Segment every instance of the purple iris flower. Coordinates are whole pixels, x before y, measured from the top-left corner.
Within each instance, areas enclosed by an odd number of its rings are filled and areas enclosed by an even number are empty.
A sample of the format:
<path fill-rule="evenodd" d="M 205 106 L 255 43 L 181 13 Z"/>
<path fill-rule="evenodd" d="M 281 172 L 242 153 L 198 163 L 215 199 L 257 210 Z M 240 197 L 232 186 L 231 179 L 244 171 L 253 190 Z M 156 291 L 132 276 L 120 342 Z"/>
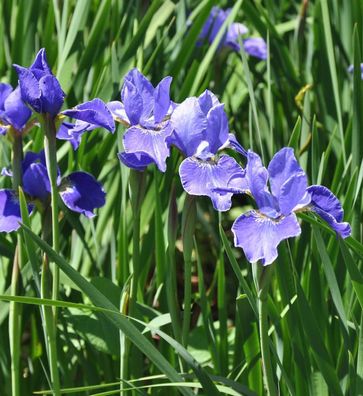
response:
<path fill-rule="evenodd" d="M 205 40 L 212 44 L 223 24 L 228 17 L 231 11 L 231 9 L 224 10 L 214 6 L 203 27 L 198 40 L 199 44 Z M 243 24 L 234 22 L 229 27 L 226 33 L 219 44 L 219 48 L 225 47 L 229 47 L 238 52 L 240 50 L 239 37 L 248 33 L 248 28 Z M 245 38 L 242 40 L 245 52 L 252 56 L 256 57 L 263 60 L 267 59 L 267 49 L 266 42 L 261 38 Z"/>
<path fill-rule="evenodd" d="M 169 91 L 172 78 L 166 77 L 154 88 L 150 81 L 135 68 L 130 71 L 125 77 L 121 93 L 121 102 L 116 101 L 108 103 L 107 105 L 116 120 L 129 127 L 123 135 L 123 144 L 125 152 L 119 153 L 119 159 L 127 166 L 139 170 L 144 170 L 148 164 L 155 163 L 160 171 L 165 172 L 166 168 L 166 160 L 169 155 L 170 151 L 167 141 L 172 132 L 169 119 L 174 106 L 170 99 Z"/>
<path fill-rule="evenodd" d="M 350 65 L 348 68 L 348 72 L 351 73 L 353 73 L 354 69 L 354 65 Z M 363 79 L 363 63 L 360 64 L 361 75 L 361 79 Z"/>
<path fill-rule="evenodd" d="M 28 68 L 17 65 L 13 65 L 19 76 L 19 83 L 22 100 L 28 105 L 37 113 L 47 113 L 55 118 L 60 111 L 64 101 L 65 94 L 62 90 L 58 80 L 52 73 L 47 61 L 45 49 L 41 49 L 38 53 L 32 65 Z M 82 134 L 98 127 L 102 127 L 114 133 L 115 125 L 113 117 L 106 105 L 101 99 L 97 98 L 81 104 L 71 109 L 66 110 L 62 112 L 62 116 L 67 116 L 76 120 L 74 124 L 67 122 L 60 126 L 56 136 L 60 139 L 70 141 L 74 149 L 78 148 Z"/>
<path fill-rule="evenodd" d="M 38 53 L 32 65 L 28 68 L 17 65 L 13 65 L 18 75 L 22 99 L 37 113 L 48 113 L 54 117 L 57 115 L 63 105 L 65 94 L 62 90 L 58 80 L 52 73 L 47 61 L 46 56 L 45 49 L 41 49 Z"/>
<path fill-rule="evenodd" d="M 301 231 L 295 212 L 299 210 L 311 210 L 322 218 L 343 238 L 349 237 L 351 230 L 349 224 L 343 221 L 343 210 L 339 201 L 330 190 L 323 186 L 315 185 L 308 187 L 306 175 L 298 163 L 291 148 L 283 148 L 273 157 L 267 169 L 262 164 L 260 157 L 252 151 L 248 151 L 245 183 L 238 188 L 233 185 L 223 191 L 238 193 L 249 193 L 255 199 L 258 209 L 249 211 L 243 214 L 236 219 L 232 227 L 235 245 L 242 248 L 248 260 L 252 263 L 261 260 L 264 265 L 271 264 L 277 257 L 277 246 L 282 240 L 300 235 Z M 267 185 L 269 181 L 270 191 Z"/>
<path fill-rule="evenodd" d="M 13 89 L 10 84 L 0 83 L 0 134 L 5 134 L 7 130 L 10 126 L 16 130 L 20 132 L 22 131 L 31 116 L 31 111 L 25 104 L 21 99 L 21 95 L 20 88 Z"/>
<path fill-rule="evenodd" d="M 57 138 L 63 140 L 68 140 L 72 145 L 74 150 L 76 150 L 80 144 L 83 133 L 94 130 L 96 128 L 101 127 L 106 129 L 112 133 L 115 131 L 115 122 L 112 113 L 106 105 L 101 99 L 96 98 L 90 101 L 80 104 L 74 108 L 63 111 L 62 114 L 76 120 L 75 123 L 63 122 L 57 132 Z"/>
<path fill-rule="evenodd" d="M 85 172 L 74 172 L 65 177 L 61 178 L 59 170 L 57 181 L 60 196 L 66 206 L 72 211 L 83 214 L 89 218 L 94 216 L 93 210 L 103 206 L 105 202 L 105 193 L 101 184 L 91 175 Z M 46 166 L 44 151 L 38 153 L 27 152 L 22 163 L 23 179 L 23 190 L 31 200 L 39 200 L 44 204 L 50 199 L 51 188 Z M 4 189 L 0 191 L 0 232 L 9 232 L 17 230 L 21 221 L 20 206 L 18 198 L 15 191 Z M 30 211 L 32 207 L 30 204 L 27 209 Z M 5 175 L 12 176 L 8 171 Z"/>
<path fill-rule="evenodd" d="M 171 117 L 171 123 L 174 131 L 169 140 L 170 144 L 175 145 L 187 158 L 180 164 L 179 173 L 183 187 L 190 195 L 209 196 L 216 210 L 225 211 L 231 207 L 231 201 L 232 193 L 223 191 L 219 192 L 215 189 L 225 187 L 230 179 L 232 185 L 240 186 L 245 176 L 243 170 L 233 158 L 227 155 L 216 156 L 218 152 L 227 146 L 231 146 L 242 153 L 246 153 L 232 134 L 229 134 L 227 117 L 224 111 L 224 107 L 212 92 L 206 90 L 201 96 L 188 98 L 175 109 Z"/>

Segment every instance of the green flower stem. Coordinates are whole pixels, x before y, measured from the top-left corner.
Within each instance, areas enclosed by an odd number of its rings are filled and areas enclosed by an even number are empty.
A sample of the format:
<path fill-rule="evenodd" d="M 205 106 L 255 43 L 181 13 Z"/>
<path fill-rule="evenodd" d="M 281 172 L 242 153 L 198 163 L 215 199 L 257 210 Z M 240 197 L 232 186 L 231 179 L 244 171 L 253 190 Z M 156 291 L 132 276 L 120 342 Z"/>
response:
<path fill-rule="evenodd" d="M 140 190 L 142 182 L 143 174 L 136 174 L 137 170 L 130 173 L 131 194 L 133 217 L 133 226 L 132 249 L 132 271 L 131 269 L 132 276 L 130 284 L 130 296 L 129 315 L 132 316 L 135 314 L 137 297 L 139 279 L 140 263 L 140 216 L 141 206 L 140 195 L 141 191 Z"/>
<path fill-rule="evenodd" d="M 44 317 L 48 348 L 47 348 L 50 367 L 51 377 L 53 389 L 53 395 L 58 396 L 61 394 L 60 389 L 60 385 L 58 369 L 57 362 L 57 356 L 56 333 L 55 329 L 54 314 L 51 306 L 43 306 L 43 317 Z M 48 257 L 44 254 L 43 260 L 41 282 L 41 298 L 50 298 L 51 284 L 51 270 L 50 272 Z"/>
<path fill-rule="evenodd" d="M 58 212 L 58 190 L 57 181 L 58 169 L 57 165 L 56 132 L 55 119 L 48 114 L 44 114 L 41 119 L 44 132 L 44 146 L 47 170 L 50 181 L 51 189 L 51 218 L 52 240 L 52 245 L 55 252 L 59 253 L 59 235 Z M 60 393 L 60 386 L 58 366 L 56 332 L 57 328 L 57 311 L 55 307 L 51 308 L 45 306 L 44 311 L 45 324 L 48 344 L 48 355 L 54 395 L 58 396 Z M 59 289 L 59 268 L 54 263 L 50 272 L 48 257 L 44 257 L 43 264 L 41 284 L 41 296 L 47 298 L 58 299 Z M 43 235 L 48 235 L 48 230 L 43 228 Z M 51 282 L 51 275 L 53 278 Z"/>
<path fill-rule="evenodd" d="M 21 305 L 15 302 L 11 302 L 9 310 L 9 334 L 11 358 L 11 373 L 12 395 L 16 396 L 20 395 L 20 354 L 21 332 Z M 13 188 L 16 192 L 21 184 L 22 178 L 22 162 L 23 156 L 22 137 L 16 130 L 10 130 L 13 139 L 12 152 L 13 156 L 12 160 L 13 178 Z M 23 243 L 20 232 L 17 233 L 17 246 L 14 257 L 11 284 L 11 295 L 15 296 L 18 295 L 19 271 L 22 265 Z"/>
<path fill-rule="evenodd" d="M 170 198 L 168 221 L 168 252 L 169 264 L 167 269 L 166 282 L 166 288 L 168 308 L 170 313 L 174 336 L 177 342 L 181 343 L 181 322 L 180 309 L 177 296 L 177 277 L 176 272 L 175 249 L 178 224 L 178 216 L 175 192 L 175 188 L 173 186 Z"/>
<path fill-rule="evenodd" d="M 45 135 L 44 140 L 44 145 L 47 169 L 51 187 L 51 203 L 52 225 L 52 245 L 55 252 L 59 253 L 59 234 L 58 211 L 58 197 L 57 174 L 58 170 L 57 165 L 56 133 L 56 128 L 54 118 L 47 114 L 43 115 L 43 126 Z M 59 268 L 55 265 L 52 267 L 53 279 L 52 297 L 55 301 L 58 297 L 59 291 Z"/>
<path fill-rule="evenodd" d="M 9 313 L 9 338 L 10 342 L 11 364 L 11 374 L 12 396 L 20 396 L 20 352 L 21 330 L 21 307 L 19 303 L 14 302 L 10 302 Z M 19 251 L 19 244 L 16 249 L 14 258 L 11 282 L 11 295 L 14 296 L 18 295 L 19 262 L 18 261 L 20 256 Z"/>
<path fill-rule="evenodd" d="M 133 215 L 132 260 L 130 287 L 130 297 L 128 313 L 130 317 L 137 318 L 136 312 L 137 300 L 139 287 L 140 267 L 140 221 L 141 207 L 144 196 L 145 188 L 145 172 L 131 171 L 129 180 L 130 184 L 130 196 Z M 135 347 L 131 345 L 128 339 L 124 344 L 124 349 L 125 353 L 122 354 L 124 360 L 120 365 L 124 367 L 127 363 L 128 367 L 127 371 L 124 369 L 123 374 L 127 373 L 129 378 L 121 378 L 127 381 L 133 375 L 137 376 L 137 373 L 143 371 L 140 362 L 142 360 L 140 352 Z"/>
<path fill-rule="evenodd" d="M 128 360 L 129 356 L 130 342 L 122 332 L 120 332 L 120 378 L 126 380 L 128 379 L 129 367 Z M 120 312 L 125 315 L 127 315 L 127 308 L 129 295 L 127 289 L 121 294 L 120 308 Z M 120 385 L 120 395 L 123 396 L 128 392 L 123 392 L 124 384 L 121 380 Z"/>
<path fill-rule="evenodd" d="M 184 206 L 182 220 L 182 233 L 183 247 L 184 269 L 184 309 L 182 329 L 182 344 L 186 347 L 188 343 L 188 338 L 190 329 L 191 311 L 191 296 L 192 292 L 191 285 L 191 277 L 192 273 L 191 269 L 192 263 L 192 258 L 193 240 L 196 217 L 196 202 L 194 197 L 187 195 Z"/>
<path fill-rule="evenodd" d="M 268 298 L 268 291 L 273 271 L 273 265 L 262 267 L 262 268 L 258 281 L 258 302 L 259 324 L 260 345 L 262 361 L 264 382 L 267 393 L 268 396 L 276 396 L 278 395 L 274 379 L 271 361 L 268 331 L 268 308 L 267 304 Z"/>

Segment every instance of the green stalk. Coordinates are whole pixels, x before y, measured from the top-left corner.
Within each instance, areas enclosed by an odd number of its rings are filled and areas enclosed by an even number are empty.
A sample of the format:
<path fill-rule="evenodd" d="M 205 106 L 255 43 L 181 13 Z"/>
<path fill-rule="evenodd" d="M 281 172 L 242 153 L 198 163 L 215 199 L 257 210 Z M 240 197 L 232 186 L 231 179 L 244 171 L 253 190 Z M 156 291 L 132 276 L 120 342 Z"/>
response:
<path fill-rule="evenodd" d="M 177 290 L 176 270 L 175 253 L 175 246 L 177 234 L 178 222 L 178 216 L 175 192 L 175 187 L 173 186 L 170 198 L 168 221 L 168 252 L 169 264 L 167 269 L 166 282 L 166 288 L 168 308 L 171 316 L 171 320 L 174 336 L 176 341 L 181 342 L 181 331 L 180 308 L 178 303 Z"/>
<path fill-rule="evenodd" d="M 59 234 L 58 211 L 58 197 L 57 174 L 58 170 L 57 165 L 56 133 L 55 119 L 48 114 L 45 114 L 43 120 L 43 126 L 45 135 L 44 138 L 44 145 L 47 169 L 51 187 L 51 203 L 52 225 L 52 245 L 55 252 L 59 253 Z M 55 301 L 58 297 L 59 289 L 59 268 L 54 264 L 52 270 L 53 276 L 52 297 Z"/>
<path fill-rule="evenodd" d="M 44 114 L 42 120 L 42 124 L 44 131 L 44 146 L 47 170 L 51 188 L 51 217 L 52 239 L 52 245 L 55 252 L 59 253 L 59 235 L 58 212 L 58 195 L 57 176 L 58 172 L 57 161 L 56 136 L 56 127 L 54 118 L 48 114 Z M 56 336 L 57 324 L 57 312 L 56 307 L 50 308 L 45 306 L 44 313 L 45 324 L 48 344 L 48 354 L 54 395 L 60 395 L 60 385 L 58 369 L 57 344 Z M 47 298 L 58 299 L 59 289 L 59 268 L 53 262 L 52 271 L 50 271 L 48 257 L 45 257 L 43 261 L 42 277 L 41 282 L 41 295 Z M 46 235 L 48 230 L 43 228 L 43 235 Z M 52 282 L 51 275 L 53 276 Z"/>
<path fill-rule="evenodd" d="M 20 396 L 20 374 L 19 370 L 20 366 L 20 352 L 21 330 L 21 305 L 15 302 L 10 302 L 9 313 L 9 338 L 10 342 L 11 364 L 11 376 L 12 396 Z M 19 264 L 18 261 L 20 256 L 19 251 L 19 245 L 17 245 L 14 258 L 11 282 L 11 295 L 15 297 L 18 293 Z"/>
<path fill-rule="evenodd" d="M 130 343 L 124 334 L 124 333 L 120 332 L 120 379 L 123 380 L 123 379 L 127 380 L 128 376 L 128 363 L 129 351 Z M 121 296 L 120 307 L 120 313 L 127 315 L 127 307 L 128 303 L 129 295 L 127 288 L 124 288 L 124 291 Z M 127 393 L 123 391 L 124 384 L 121 380 L 120 385 L 120 396 L 122 396 Z"/>
<path fill-rule="evenodd" d="M 21 306 L 15 302 L 11 302 L 9 310 L 9 334 L 11 358 L 11 373 L 12 395 L 16 396 L 20 395 L 20 354 L 21 332 Z M 13 144 L 12 148 L 13 154 L 12 166 L 13 172 L 13 188 L 16 192 L 21 184 L 22 178 L 22 161 L 23 157 L 22 136 L 16 131 L 12 129 Z M 18 294 L 19 270 L 22 266 L 23 243 L 20 232 L 17 233 L 17 246 L 14 257 L 11 284 L 11 295 L 15 296 Z"/>
<path fill-rule="evenodd" d="M 182 328 L 182 344 L 186 347 L 188 343 L 188 337 L 190 329 L 191 311 L 191 296 L 192 292 L 191 287 L 191 280 L 192 270 L 191 272 L 192 259 L 193 239 L 195 226 L 196 214 L 196 202 L 194 197 L 187 195 L 184 206 L 182 220 L 182 233 L 183 247 L 184 269 L 184 310 Z"/>
<path fill-rule="evenodd" d="M 134 171 L 130 171 L 130 181 L 131 203 L 133 215 L 133 231 L 132 244 L 133 248 L 132 253 L 132 263 L 131 272 L 132 276 L 130 282 L 130 294 L 129 309 L 128 313 L 130 317 L 136 318 L 136 310 L 138 291 L 139 287 L 140 267 L 140 222 L 141 204 L 144 196 L 145 180 L 145 176 L 144 172 Z M 137 376 L 138 371 L 143 370 L 140 366 L 141 356 L 140 352 L 135 347 L 131 345 L 129 340 L 126 340 L 124 347 L 125 349 L 123 356 L 124 361 L 121 363 L 121 367 L 127 364 L 128 366 L 128 374 L 131 379 L 131 375 Z M 127 380 L 130 378 L 121 378 Z"/>
<path fill-rule="evenodd" d="M 276 396 L 278 395 L 274 379 L 271 361 L 268 331 L 268 308 L 267 304 L 268 298 L 268 291 L 274 266 L 270 265 L 271 266 L 262 267 L 262 270 L 258 271 L 260 275 L 258 279 L 258 302 L 259 324 L 260 345 L 262 361 L 264 382 L 267 393 L 270 396 Z"/>
<path fill-rule="evenodd" d="M 45 327 L 47 338 L 48 350 L 48 356 L 50 367 L 51 377 L 53 389 L 53 394 L 57 396 L 61 395 L 60 390 L 60 385 L 58 369 L 57 362 L 57 350 L 55 329 L 54 314 L 51 306 L 43 306 L 43 315 L 45 323 Z M 44 254 L 43 260 L 41 282 L 41 298 L 50 298 L 51 284 L 51 270 L 50 272 L 48 257 Z"/>

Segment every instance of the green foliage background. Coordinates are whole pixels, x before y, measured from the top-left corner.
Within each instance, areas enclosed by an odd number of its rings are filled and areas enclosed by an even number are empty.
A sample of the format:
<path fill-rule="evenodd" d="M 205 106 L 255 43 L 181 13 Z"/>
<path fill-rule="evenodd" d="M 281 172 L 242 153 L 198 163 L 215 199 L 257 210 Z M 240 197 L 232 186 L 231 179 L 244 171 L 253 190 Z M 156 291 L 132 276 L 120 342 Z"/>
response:
<path fill-rule="evenodd" d="M 38 49 L 45 46 L 49 62 L 67 95 L 65 109 L 97 96 L 106 101 L 118 99 L 124 74 L 135 65 L 155 83 L 167 75 L 173 76 L 172 99 L 178 103 L 209 88 L 224 102 L 231 129 L 245 148 L 252 148 L 268 161 L 277 150 L 287 145 L 293 147 L 312 184 L 323 184 L 329 187 L 343 203 L 346 219 L 352 223 L 353 235 L 343 243 L 320 221 L 304 215 L 301 237 L 281 245 L 268 300 L 272 360 L 281 395 L 363 395 L 363 279 L 361 271 L 363 252 L 362 240 L 363 120 L 362 83 L 358 66 L 362 59 L 363 3 L 359 0 L 202 1 L 44 0 L 2 0 L 0 4 L 0 80 L 16 85 L 18 79 L 11 64 L 29 65 Z M 120 328 L 146 354 L 132 353 L 127 387 L 140 387 L 141 394 L 190 394 L 200 386 L 199 394 L 264 394 L 255 308 L 257 299 L 252 276 L 253 266 L 247 263 L 241 251 L 233 248 L 230 228 L 232 221 L 252 203 L 244 197 L 234 197 L 233 209 L 219 218 L 208 199 L 198 198 L 195 237 L 192 258 L 192 278 L 183 278 L 182 214 L 185 196 L 177 176 L 179 154 L 172 152 L 165 175 L 158 174 L 151 166 L 143 177 L 145 189 L 142 195 L 140 252 L 141 272 L 139 281 L 137 319 L 150 324 L 152 331 L 139 323 L 132 322 L 144 335 L 134 331 L 125 318 L 109 311 L 102 313 L 73 304 L 91 304 L 108 309 L 121 306 L 128 296 L 129 264 L 132 259 L 133 218 L 129 192 L 129 170 L 121 166 L 116 155 L 121 149 L 122 130 L 120 126 L 114 136 L 101 129 L 85 135 L 76 153 L 67 142 L 58 141 L 58 160 L 63 175 L 79 169 L 91 172 L 103 183 L 107 194 L 106 204 L 91 221 L 66 211 L 61 216 L 61 256 L 56 259 L 61 268 L 61 298 L 58 323 L 59 366 L 62 388 L 72 388 L 79 394 L 100 394 L 107 391 L 119 392 L 120 364 Z M 49 388 L 49 372 L 41 320 L 30 265 L 28 261 L 22 269 L 19 293 L 22 299 L 21 389 L 24 395 Z M 196 47 L 196 38 L 213 5 L 233 8 L 231 19 L 245 23 L 253 35 L 265 37 L 269 44 L 270 57 L 266 63 L 226 51 L 217 51 L 217 45 Z M 0 234 L 0 395 L 10 395 L 10 361 L 8 326 L 9 289 L 16 236 Z M 170 273 L 177 284 L 180 304 L 185 282 L 192 282 L 192 324 L 186 351 L 177 343 L 167 307 L 167 286 Z M 36 130 L 27 137 L 26 148 L 36 151 L 42 147 L 42 131 Z M 10 144 L 2 137 L 0 166 L 9 166 L 11 157 Z M 181 366 L 186 375 L 186 385 L 175 384 L 171 390 L 160 385 L 180 381 Z M 34 215 L 30 226 L 36 235 L 40 232 L 40 215 Z M 170 230 L 176 233 L 176 249 L 170 249 Z M 347 66 L 356 64 L 354 76 L 348 74 Z M 9 187 L 9 181 L 3 176 L 0 187 Z M 34 238 L 36 248 L 48 249 Z M 117 382 L 112 386 L 98 388 L 94 386 Z M 167 227 L 170 212 L 174 223 Z M 171 270 L 175 258 L 176 272 Z M 180 367 L 178 355 L 184 362 Z"/>

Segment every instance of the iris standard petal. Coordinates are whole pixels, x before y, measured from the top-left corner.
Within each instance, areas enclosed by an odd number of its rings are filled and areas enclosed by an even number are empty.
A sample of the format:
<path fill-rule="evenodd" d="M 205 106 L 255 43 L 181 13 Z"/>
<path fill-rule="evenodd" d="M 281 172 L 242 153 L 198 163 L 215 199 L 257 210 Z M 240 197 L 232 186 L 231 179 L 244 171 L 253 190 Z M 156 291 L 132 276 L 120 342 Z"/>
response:
<path fill-rule="evenodd" d="M 267 168 L 263 167 L 261 159 L 257 154 L 250 150 L 249 150 L 247 154 L 248 158 L 246 169 L 246 175 L 250 191 L 257 204 L 258 208 L 265 214 L 270 217 L 274 218 L 278 216 L 279 209 L 276 198 L 268 191 L 267 185 L 268 177 L 268 173 Z"/>
<path fill-rule="evenodd" d="M 308 191 L 311 197 L 311 202 L 310 204 L 313 211 L 315 212 L 327 222 L 342 238 L 348 237 L 351 233 L 351 229 L 349 223 L 345 222 L 342 222 L 344 214 L 344 212 L 341 204 L 337 197 L 327 188 L 324 186 L 315 185 L 308 187 L 307 191 Z"/>
<path fill-rule="evenodd" d="M 147 78 L 135 68 L 126 74 L 124 81 L 124 85 L 121 94 L 121 99 L 125 106 L 126 112 L 133 125 L 143 121 L 149 119 L 152 113 L 154 106 L 154 88 Z M 140 103 L 140 98 L 141 100 L 141 106 Z"/>
<path fill-rule="evenodd" d="M 48 113 L 53 116 L 56 116 L 59 112 L 64 102 L 65 93 L 62 90 L 58 80 L 55 76 L 51 75 L 46 75 L 39 80 L 39 87 L 41 91 L 42 96 L 41 97 L 42 106 L 41 113 Z"/>
<path fill-rule="evenodd" d="M 229 133 L 228 136 L 228 145 L 233 149 L 239 153 L 247 157 L 247 152 L 238 141 L 235 135 L 231 133 Z"/>
<path fill-rule="evenodd" d="M 281 187 L 280 194 L 278 200 L 280 211 L 285 216 L 291 213 L 296 206 L 300 203 L 306 194 L 307 184 L 307 178 L 304 172 L 301 172 L 290 177 Z"/>
<path fill-rule="evenodd" d="M 215 16 L 219 9 L 219 8 L 215 6 L 213 7 L 212 7 L 211 11 L 206 20 L 199 35 L 198 40 L 199 42 L 209 38 L 209 33 L 210 35 L 212 25 L 214 21 Z"/>
<path fill-rule="evenodd" d="M 154 163 L 154 161 L 150 156 L 145 153 L 141 152 L 130 153 L 122 152 L 123 153 L 118 153 L 118 157 L 121 162 L 128 167 L 136 170 L 141 171 L 145 170 L 147 166 L 153 163 Z"/>
<path fill-rule="evenodd" d="M 193 157 L 186 158 L 181 164 L 179 169 L 179 173 L 183 187 L 190 195 L 207 196 L 211 198 L 215 209 L 219 211 L 225 211 L 230 209 L 232 193 L 223 190 L 223 186 L 227 186 L 228 180 L 233 176 L 243 178 L 244 176 L 244 171 L 235 160 L 231 157 L 224 155 L 219 158 L 217 162 L 203 161 Z"/>
<path fill-rule="evenodd" d="M 200 108 L 207 117 L 209 110 L 215 106 L 220 105 L 220 103 L 218 99 L 214 93 L 207 89 L 198 97 L 198 101 Z"/>
<path fill-rule="evenodd" d="M 262 60 L 266 60 L 267 58 L 267 46 L 265 40 L 261 38 L 248 38 L 243 41 L 243 44 L 245 52 L 252 56 L 256 57 Z"/>
<path fill-rule="evenodd" d="M 24 191 L 32 197 L 37 198 L 41 200 L 46 200 L 49 195 L 51 191 L 50 183 L 46 167 L 40 163 L 32 163 L 27 169 L 23 175 L 23 187 Z"/>
<path fill-rule="evenodd" d="M 62 180 L 62 182 L 59 193 L 65 205 L 72 211 L 83 214 L 89 218 L 96 216 L 93 212 L 94 209 L 102 207 L 105 203 L 105 193 L 101 184 L 91 175 L 85 172 L 74 172 Z"/>
<path fill-rule="evenodd" d="M 173 112 L 171 118 L 171 125 L 174 131 L 173 135 L 170 139 L 171 144 L 174 144 L 178 149 L 182 151 L 186 157 L 193 156 L 196 152 L 200 144 L 204 139 L 204 133 L 207 126 L 207 120 L 199 105 L 197 97 L 191 97 L 183 101 Z"/>
<path fill-rule="evenodd" d="M 130 121 L 131 125 L 135 125 L 139 123 L 143 112 L 143 100 L 141 96 L 137 90 L 136 86 L 130 82 L 125 79 L 121 93 L 121 97 L 125 108 L 126 115 Z"/>
<path fill-rule="evenodd" d="M 263 265 L 267 265 L 272 263 L 276 259 L 278 254 L 277 247 L 282 240 L 292 237 L 297 237 L 301 232 L 301 228 L 294 213 L 277 221 L 271 219 L 262 215 L 256 211 L 252 210 L 238 217 L 232 225 L 232 231 L 234 235 L 234 245 L 242 248 L 248 261 L 254 263 L 261 259 Z"/>
<path fill-rule="evenodd" d="M 134 153 L 141 152 L 147 154 L 154 161 L 161 172 L 165 172 L 166 168 L 166 160 L 170 153 L 170 150 L 166 140 L 171 134 L 171 129 L 168 125 L 164 129 L 158 130 L 144 129 L 135 126 L 128 129 L 123 136 L 123 144 L 126 153 Z"/>
<path fill-rule="evenodd" d="M 172 77 L 168 76 L 163 79 L 156 87 L 154 91 L 154 119 L 156 123 L 160 123 L 164 118 L 169 110 L 170 104 L 170 86 L 172 81 Z"/>
<path fill-rule="evenodd" d="M 18 87 L 9 94 L 4 103 L 4 109 L 6 116 L 7 122 L 13 126 L 13 127 L 19 131 L 23 129 L 23 128 L 29 119 L 31 115 L 31 110 L 26 106 L 21 97 L 20 87 Z"/>
<path fill-rule="evenodd" d="M 207 115 L 207 127 L 205 133 L 204 139 L 210 144 L 208 149 L 211 154 L 216 154 L 219 149 L 228 141 L 228 132 L 229 134 L 228 125 L 228 120 L 226 114 L 224 110 L 224 104 L 220 104 L 210 109 Z"/>
<path fill-rule="evenodd" d="M 214 11 L 214 18 L 208 38 L 208 40 L 211 44 L 214 41 L 221 28 L 231 11 L 231 9 L 224 10 L 216 7 L 218 9 Z M 218 46 L 218 48 L 222 47 L 224 43 L 225 39 L 227 35 L 227 31 L 222 38 Z"/>
<path fill-rule="evenodd" d="M 18 199 L 13 191 L 8 189 L 0 189 L 0 232 L 6 232 L 8 233 L 17 230 L 20 226 L 21 219 L 20 204 Z"/>
<path fill-rule="evenodd" d="M 17 65 L 13 65 L 18 75 L 19 79 L 19 84 L 23 101 L 33 108 L 35 111 L 40 113 L 42 111 L 41 96 L 41 92 L 38 81 L 32 72 L 26 68 Z"/>
<path fill-rule="evenodd" d="M 44 72 L 46 74 L 52 74 L 51 70 L 48 64 L 47 58 L 46 57 L 46 53 L 44 48 L 43 48 L 38 51 L 38 52 L 33 63 L 30 67 L 30 70 L 34 71 L 35 70 L 40 70 Z"/>
<path fill-rule="evenodd" d="M 61 113 L 67 116 L 93 125 L 95 127 L 102 127 L 113 133 L 115 129 L 115 123 L 112 115 L 110 111 L 104 102 L 100 98 L 96 98 L 92 100 L 81 104 L 76 106 L 75 108 L 66 110 Z"/>
<path fill-rule="evenodd" d="M 269 179 L 272 193 L 278 200 L 280 193 L 281 187 L 290 177 L 299 173 L 303 172 L 295 157 L 294 152 L 292 148 L 285 147 L 277 152 L 273 157 L 269 164 L 268 169 Z"/>

